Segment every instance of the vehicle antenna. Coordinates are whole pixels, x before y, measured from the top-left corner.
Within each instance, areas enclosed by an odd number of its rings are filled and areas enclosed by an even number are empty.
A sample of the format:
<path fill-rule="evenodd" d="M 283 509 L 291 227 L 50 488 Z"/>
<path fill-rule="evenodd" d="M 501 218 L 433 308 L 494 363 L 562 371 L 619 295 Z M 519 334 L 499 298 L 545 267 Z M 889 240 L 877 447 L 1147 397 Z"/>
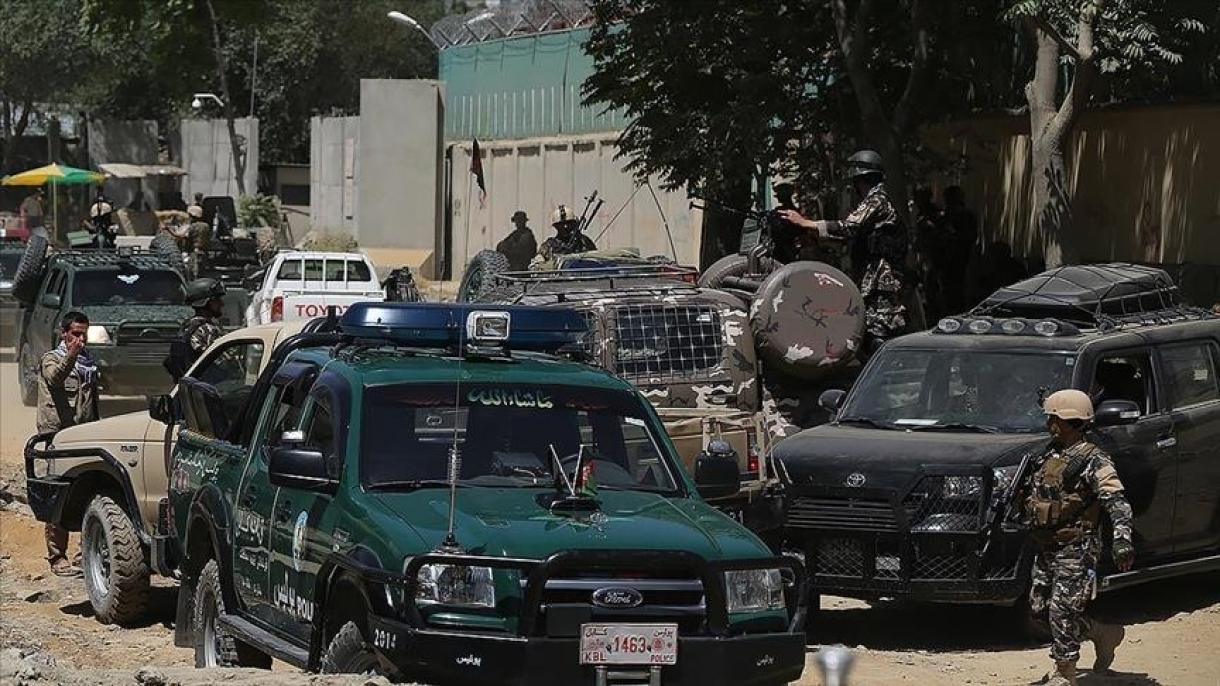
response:
<path fill-rule="evenodd" d="M 458 324 L 458 343 L 457 348 L 458 360 L 453 411 L 453 434 L 451 447 L 449 453 L 448 476 L 449 498 L 446 536 L 439 547 L 438 552 L 457 554 L 463 551 L 454 534 L 456 506 L 457 482 L 460 475 L 461 459 L 459 444 L 458 414 L 460 409 L 461 397 L 460 387 L 464 363 L 464 339 L 465 322 L 464 318 Z M 459 312 L 470 313 L 464 307 Z"/>

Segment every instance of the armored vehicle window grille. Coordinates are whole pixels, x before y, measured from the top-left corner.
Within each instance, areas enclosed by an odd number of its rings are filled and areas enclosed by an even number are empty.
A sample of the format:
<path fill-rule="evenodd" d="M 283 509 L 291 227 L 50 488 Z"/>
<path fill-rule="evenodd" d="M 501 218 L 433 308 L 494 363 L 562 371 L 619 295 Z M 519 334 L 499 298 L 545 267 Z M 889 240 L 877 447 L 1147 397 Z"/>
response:
<path fill-rule="evenodd" d="M 927 476 L 904 499 L 903 505 L 911 531 L 975 531 L 979 526 L 981 506 L 982 476 Z"/>
<path fill-rule="evenodd" d="M 815 574 L 821 576 L 862 577 L 864 573 L 864 554 L 860 541 L 851 539 L 824 539 L 818 544 L 814 570 Z"/>
<path fill-rule="evenodd" d="M 992 566 L 986 569 L 981 577 L 988 580 L 1003 579 L 1011 579 L 1016 578 L 1021 558 L 1014 556 L 1012 560 L 1002 566 Z"/>
<path fill-rule="evenodd" d="M 797 497 L 792 502 L 787 513 L 787 526 L 795 528 L 816 529 L 882 531 L 897 531 L 897 520 L 893 505 L 888 500 L 874 499 L 823 497 Z"/>
<path fill-rule="evenodd" d="M 659 381 L 674 379 L 707 378 L 717 370 L 721 362 L 723 338 L 719 314 L 714 308 L 701 306 L 645 305 L 624 305 L 615 309 L 615 372 L 629 379 Z"/>
<path fill-rule="evenodd" d="M 946 555 L 926 556 L 917 558 L 913 564 L 912 579 L 925 580 L 960 580 L 970 578 L 970 559 L 964 556 Z"/>

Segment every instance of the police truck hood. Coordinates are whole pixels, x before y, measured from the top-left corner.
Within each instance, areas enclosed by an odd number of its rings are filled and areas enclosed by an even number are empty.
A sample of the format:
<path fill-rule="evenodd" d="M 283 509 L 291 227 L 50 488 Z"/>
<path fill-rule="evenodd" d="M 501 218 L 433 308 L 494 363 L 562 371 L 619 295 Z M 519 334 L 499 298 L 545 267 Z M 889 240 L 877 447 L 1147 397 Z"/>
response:
<path fill-rule="evenodd" d="M 996 467 L 1017 463 L 1027 451 L 1045 446 L 1049 437 L 1044 434 L 995 434 L 932 430 L 890 430 L 852 425 L 822 425 L 802 432 L 779 443 L 773 451 L 774 456 L 783 463 L 794 485 L 842 486 L 852 474 L 862 476 L 867 487 L 903 489 L 919 474 L 937 466 L 970 467 Z"/>
<path fill-rule="evenodd" d="M 553 513 L 547 506 L 556 491 L 536 488 L 460 487 L 457 492 L 455 531 L 460 546 L 474 554 L 542 559 L 559 551 L 590 548 L 635 550 L 653 548 L 691 552 L 709 560 L 767 557 L 772 554 L 757 538 L 723 514 L 694 498 L 666 497 L 655 493 L 603 489 L 597 496 L 600 508 L 592 511 Z M 449 497 L 447 489 L 424 489 L 407 492 L 377 492 L 374 496 L 379 503 L 417 531 L 424 541 L 435 546 L 445 537 Z"/>

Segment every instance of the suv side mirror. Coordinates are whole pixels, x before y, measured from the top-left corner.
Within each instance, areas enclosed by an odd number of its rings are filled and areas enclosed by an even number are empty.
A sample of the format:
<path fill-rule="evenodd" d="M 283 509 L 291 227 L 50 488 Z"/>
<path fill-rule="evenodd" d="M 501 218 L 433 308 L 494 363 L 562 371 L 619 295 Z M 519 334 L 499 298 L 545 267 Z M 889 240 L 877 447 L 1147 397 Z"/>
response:
<path fill-rule="evenodd" d="M 166 424 L 171 424 L 176 420 L 172 398 L 168 395 L 158 395 L 154 396 L 147 396 L 147 405 L 149 416 L 154 420 Z"/>
<path fill-rule="evenodd" d="M 52 309 L 58 309 L 62 303 L 62 299 L 58 294 L 46 293 L 40 298 L 40 304 L 44 307 Z"/>
<path fill-rule="evenodd" d="M 269 470 L 269 480 L 272 485 L 306 491 L 325 492 L 329 493 L 335 490 L 336 482 L 328 475 L 325 458 L 320 451 L 290 445 L 276 448 L 271 451 Z"/>
<path fill-rule="evenodd" d="M 846 396 L 846 391 L 839 389 L 830 389 L 821 393 L 818 399 L 819 406 L 828 412 L 831 416 L 836 415 Z"/>
<path fill-rule="evenodd" d="M 1102 427 L 1124 425 L 1135 423 L 1141 415 L 1141 410 L 1137 404 L 1128 400 L 1109 400 L 1102 402 L 1095 412 L 1094 421 L 1095 426 Z"/>
<path fill-rule="evenodd" d="M 714 499 L 732 496 L 737 494 L 740 488 L 740 476 L 737 461 L 731 458 L 703 454 L 698 457 L 695 467 L 695 479 L 697 491 L 705 499 Z"/>

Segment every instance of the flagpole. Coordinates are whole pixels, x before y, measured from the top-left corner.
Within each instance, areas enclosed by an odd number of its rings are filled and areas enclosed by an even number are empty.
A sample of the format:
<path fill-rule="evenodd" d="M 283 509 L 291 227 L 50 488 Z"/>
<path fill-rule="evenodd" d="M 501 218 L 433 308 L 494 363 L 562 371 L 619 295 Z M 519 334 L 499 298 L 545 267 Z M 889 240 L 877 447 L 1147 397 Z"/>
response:
<path fill-rule="evenodd" d="M 468 186 L 466 200 L 466 220 L 465 227 L 464 248 L 465 254 L 461 256 L 463 267 L 464 267 L 469 258 L 470 252 L 469 239 L 472 210 L 471 202 L 472 190 L 474 182 L 474 175 L 468 171 L 466 175 L 468 180 Z M 477 149 L 472 149 L 472 155 L 478 153 Z"/>

